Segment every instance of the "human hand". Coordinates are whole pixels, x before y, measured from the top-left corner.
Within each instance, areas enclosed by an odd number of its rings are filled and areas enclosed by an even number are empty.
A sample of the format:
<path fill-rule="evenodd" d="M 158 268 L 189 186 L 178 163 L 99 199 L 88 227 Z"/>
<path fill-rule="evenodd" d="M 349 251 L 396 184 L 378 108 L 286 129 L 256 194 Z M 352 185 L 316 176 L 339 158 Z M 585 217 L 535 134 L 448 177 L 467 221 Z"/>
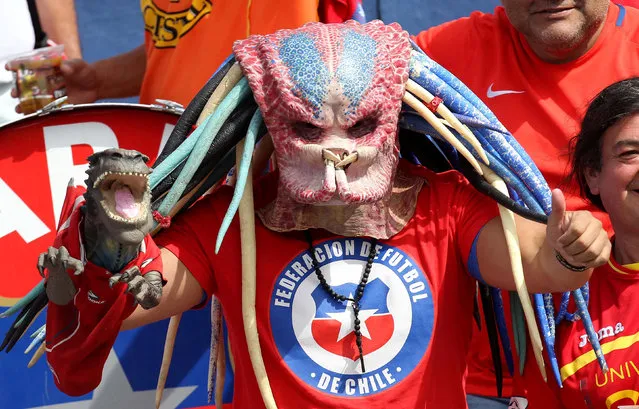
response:
<path fill-rule="evenodd" d="M 73 104 L 91 103 L 96 101 L 98 98 L 99 82 L 97 72 L 94 66 L 81 59 L 73 59 L 71 60 L 63 61 L 60 67 L 66 86 L 66 94 L 68 98 L 67 102 Z M 17 98 L 18 94 L 17 89 L 13 88 L 11 92 L 12 97 Z M 16 112 L 21 113 L 20 107 L 16 105 Z"/>
<path fill-rule="evenodd" d="M 611 249 L 611 244 L 601 222 L 588 211 L 578 211 L 572 212 L 566 211 L 566 203 L 563 193 L 558 189 L 553 189 L 552 194 L 552 212 L 548 219 L 546 231 L 546 242 L 555 252 L 555 256 L 558 262 L 568 269 L 578 271 L 599 266 L 608 261 Z"/>

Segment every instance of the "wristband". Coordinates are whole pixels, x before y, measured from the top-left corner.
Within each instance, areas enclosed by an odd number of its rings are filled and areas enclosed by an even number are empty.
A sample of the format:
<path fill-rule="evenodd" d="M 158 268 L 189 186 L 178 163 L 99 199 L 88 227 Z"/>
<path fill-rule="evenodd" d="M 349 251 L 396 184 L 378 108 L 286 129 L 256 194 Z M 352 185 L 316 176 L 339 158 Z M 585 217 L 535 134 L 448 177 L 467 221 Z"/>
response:
<path fill-rule="evenodd" d="M 577 272 L 581 272 L 585 271 L 588 267 L 584 266 L 576 266 L 569 263 L 559 252 L 555 250 L 555 256 L 558 262 L 564 267 L 569 270 Z"/>

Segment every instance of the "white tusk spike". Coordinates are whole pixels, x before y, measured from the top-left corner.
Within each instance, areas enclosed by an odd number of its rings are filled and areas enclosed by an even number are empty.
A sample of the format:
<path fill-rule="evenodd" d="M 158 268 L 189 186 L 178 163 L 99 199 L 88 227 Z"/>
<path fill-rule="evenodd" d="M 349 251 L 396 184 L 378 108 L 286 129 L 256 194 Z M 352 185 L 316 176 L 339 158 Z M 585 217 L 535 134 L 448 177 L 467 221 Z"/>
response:
<path fill-rule="evenodd" d="M 404 92 L 403 101 L 411 107 L 416 110 L 419 115 L 424 119 L 449 143 L 460 153 L 465 157 L 477 172 L 481 175 L 483 174 L 478 162 L 465 146 L 444 126 L 436 115 L 432 112 L 418 99 L 409 92 Z"/>
<path fill-rule="evenodd" d="M 200 126 L 203 121 L 216 110 L 219 104 L 240 80 L 243 75 L 239 64 L 236 62 L 231 67 L 220 83 L 215 89 L 209 98 L 206 104 L 196 122 L 196 126 Z"/>
<path fill-rule="evenodd" d="M 33 367 L 38 360 L 42 357 L 45 351 L 46 347 L 46 343 L 42 342 L 40 346 L 36 351 L 27 365 L 27 369 Z"/>
<path fill-rule="evenodd" d="M 498 204 L 500 216 L 509 253 L 512 272 L 516 287 L 517 293 L 520 299 L 523 309 L 528 329 L 535 358 L 544 381 L 547 381 L 544 361 L 542 353 L 543 347 L 534 312 L 525 280 L 521 258 L 521 255 L 517 233 L 514 213 L 510 210 Z M 509 196 L 508 190 L 504 181 L 490 169 L 482 164 L 484 172 L 484 178 L 494 187 L 502 193 Z"/>
<path fill-rule="evenodd" d="M 449 126 L 454 129 L 471 144 L 485 164 L 489 166 L 489 160 L 481 144 L 469 128 L 460 122 L 448 108 L 442 103 L 437 107 L 437 111 L 446 121 Z M 430 103 L 435 97 L 428 91 L 412 80 L 410 78 L 406 85 L 406 89 L 413 94 L 425 102 Z"/>
<path fill-rule="evenodd" d="M 246 184 L 238 209 L 240 224 L 241 252 L 242 256 L 242 312 L 245 334 L 250 358 L 262 398 L 267 409 L 278 409 L 271 389 L 261 352 L 257 328 L 255 302 L 256 296 L 256 251 L 254 205 L 253 198 L 252 177 L 247 177 Z M 236 147 L 236 163 L 240 162 L 244 149 L 244 138 Z M 248 175 L 252 174 L 250 167 Z"/>
<path fill-rule="evenodd" d="M 178 314 L 171 317 L 169 323 L 166 335 L 163 356 L 156 390 L 155 403 L 156 409 L 160 407 L 165 386 L 171 362 L 176 337 L 182 314 Z"/>
<path fill-rule="evenodd" d="M 226 370 L 226 363 L 225 350 L 224 346 L 225 340 L 223 336 L 219 336 L 219 342 L 217 353 L 216 375 L 215 390 L 215 405 L 216 409 L 223 409 L 223 396 Z M 221 335 L 221 328 L 220 331 L 220 335 Z"/>

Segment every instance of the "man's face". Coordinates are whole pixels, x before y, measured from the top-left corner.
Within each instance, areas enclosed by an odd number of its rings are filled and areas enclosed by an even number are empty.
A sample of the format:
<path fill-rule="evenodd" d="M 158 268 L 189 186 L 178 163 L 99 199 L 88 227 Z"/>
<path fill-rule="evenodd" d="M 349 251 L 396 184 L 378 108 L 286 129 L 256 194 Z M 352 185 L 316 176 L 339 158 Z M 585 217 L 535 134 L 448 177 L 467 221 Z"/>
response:
<path fill-rule="evenodd" d="M 621 120 L 606 131 L 603 138 L 601 152 L 601 170 L 586 177 L 592 194 L 599 195 L 606 210 L 609 214 L 616 233 L 628 232 L 628 228 L 637 232 L 639 217 L 639 113 Z"/>
<path fill-rule="evenodd" d="M 536 52 L 540 49 L 545 51 L 556 50 L 568 51 L 579 47 L 587 43 L 596 33 L 605 18 L 609 2 L 608 0 L 501 0 L 510 21 L 517 30 L 523 34 Z"/>

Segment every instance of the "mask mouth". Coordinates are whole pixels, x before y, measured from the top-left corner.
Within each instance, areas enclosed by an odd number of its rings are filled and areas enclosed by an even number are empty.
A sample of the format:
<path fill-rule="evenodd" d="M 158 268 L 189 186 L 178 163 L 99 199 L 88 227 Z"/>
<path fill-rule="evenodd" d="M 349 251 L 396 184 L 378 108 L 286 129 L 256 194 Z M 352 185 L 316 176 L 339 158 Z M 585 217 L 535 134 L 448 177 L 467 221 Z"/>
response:
<path fill-rule="evenodd" d="M 351 152 L 343 151 L 336 153 L 332 150 L 328 149 L 322 149 L 322 156 L 325 166 L 325 184 L 330 181 L 333 185 L 333 191 L 337 190 L 340 199 L 347 203 L 361 200 L 361 195 L 354 194 L 349 186 L 349 182 L 346 176 L 346 170 L 359 159 L 359 155 L 357 151 Z"/>
<path fill-rule="evenodd" d="M 105 172 L 99 176 L 95 182 L 93 187 L 101 192 L 102 199 L 100 203 L 106 215 L 112 220 L 131 225 L 135 225 L 148 218 L 148 210 L 144 199 L 150 197 L 150 187 L 148 181 L 148 174 L 135 172 Z"/>
<path fill-rule="evenodd" d="M 370 184 L 380 182 L 375 178 L 371 181 L 370 176 L 376 172 L 370 167 L 375 164 L 379 151 L 376 147 L 366 146 L 358 146 L 356 150 L 352 150 L 315 144 L 307 144 L 299 151 L 294 163 L 289 163 L 289 166 L 304 170 L 303 175 L 316 182 L 311 186 L 303 184 L 296 178 L 290 178 L 291 192 L 298 202 L 312 204 L 328 204 L 335 205 L 375 201 L 377 196 L 370 187 Z"/>

